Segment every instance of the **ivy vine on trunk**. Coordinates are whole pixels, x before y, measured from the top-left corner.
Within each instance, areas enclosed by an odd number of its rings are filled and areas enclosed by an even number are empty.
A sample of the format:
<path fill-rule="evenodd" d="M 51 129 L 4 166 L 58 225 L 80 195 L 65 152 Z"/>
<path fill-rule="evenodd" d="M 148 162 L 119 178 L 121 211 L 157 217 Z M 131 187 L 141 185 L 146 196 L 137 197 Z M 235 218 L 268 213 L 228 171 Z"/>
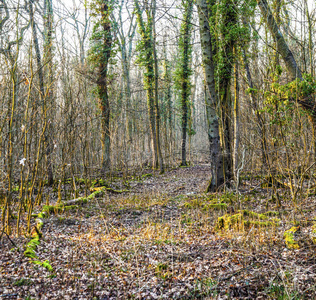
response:
<path fill-rule="evenodd" d="M 112 10 L 112 4 L 111 0 L 99 0 L 96 4 L 95 8 L 98 18 L 94 26 L 91 39 L 92 45 L 89 57 L 94 66 L 97 70 L 97 93 L 98 101 L 101 113 L 101 133 L 102 155 L 102 172 L 105 173 L 110 167 L 110 141 L 111 143 L 110 134 L 110 106 L 108 92 L 108 88 L 109 78 L 108 69 L 110 62 L 112 46 L 112 28 L 110 19 L 110 15 Z"/>
<path fill-rule="evenodd" d="M 187 166 L 186 155 L 186 138 L 187 134 L 188 114 L 188 107 L 190 104 L 190 97 L 192 85 L 190 79 L 192 72 L 191 66 L 192 56 L 192 46 L 191 42 L 192 26 L 193 0 L 183 0 L 182 4 L 184 11 L 183 19 L 180 30 L 179 47 L 178 55 L 179 57 L 177 68 L 175 74 L 175 79 L 176 87 L 180 94 L 181 108 L 181 117 L 182 139 L 182 145 L 181 150 L 182 154 L 181 161 L 181 166 Z"/>
<path fill-rule="evenodd" d="M 147 100 L 151 138 L 151 142 L 153 157 L 153 168 L 160 168 L 160 171 L 163 172 L 163 164 L 159 141 L 159 114 L 157 86 L 157 78 L 158 74 L 155 74 L 155 68 L 157 72 L 157 65 L 155 65 L 155 49 L 153 33 L 154 29 L 154 16 L 155 8 L 149 6 L 147 0 L 144 4 L 147 21 L 143 20 L 142 11 L 137 0 L 135 0 L 135 11 L 137 18 L 138 29 L 142 40 L 138 41 L 137 49 L 139 52 L 139 56 L 137 60 L 137 63 L 145 68 L 144 79 L 144 88 L 147 94 Z"/>

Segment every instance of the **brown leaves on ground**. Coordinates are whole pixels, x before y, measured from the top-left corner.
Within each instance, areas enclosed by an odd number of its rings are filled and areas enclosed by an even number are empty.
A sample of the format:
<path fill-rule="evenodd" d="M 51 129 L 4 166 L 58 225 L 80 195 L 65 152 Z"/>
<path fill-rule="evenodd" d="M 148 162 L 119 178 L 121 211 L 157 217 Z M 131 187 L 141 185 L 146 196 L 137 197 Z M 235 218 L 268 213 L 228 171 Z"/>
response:
<path fill-rule="evenodd" d="M 255 194 L 246 183 L 241 188 L 241 193 L 238 197 L 232 193 L 209 195 L 203 194 L 209 174 L 209 167 L 204 165 L 170 171 L 163 175 L 143 176 L 142 180 L 128 182 L 130 193 L 114 194 L 109 193 L 104 197 L 95 199 L 78 209 L 51 216 L 45 220 L 41 242 L 36 251 L 40 261 L 48 260 L 54 271 L 50 272 L 38 265 L 31 263 L 23 254 L 26 238 L 11 238 L 20 249 L 16 249 L 5 235 L 1 240 L 0 273 L 0 294 L 2 299 L 293 299 L 316 298 L 315 283 L 316 264 L 314 244 L 298 250 L 286 250 L 282 233 L 288 228 L 294 212 L 291 200 L 283 200 L 280 226 L 269 228 L 251 228 L 246 231 L 231 230 L 224 232 L 219 232 L 214 229 L 217 218 L 228 211 L 204 209 L 209 201 L 227 202 L 230 212 L 239 209 L 249 209 L 261 213 L 275 205 L 268 201 L 271 197 L 267 189 Z M 296 219 L 312 220 L 315 216 L 315 198 L 305 200 L 309 208 L 303 213 L 296 212 Z"/>

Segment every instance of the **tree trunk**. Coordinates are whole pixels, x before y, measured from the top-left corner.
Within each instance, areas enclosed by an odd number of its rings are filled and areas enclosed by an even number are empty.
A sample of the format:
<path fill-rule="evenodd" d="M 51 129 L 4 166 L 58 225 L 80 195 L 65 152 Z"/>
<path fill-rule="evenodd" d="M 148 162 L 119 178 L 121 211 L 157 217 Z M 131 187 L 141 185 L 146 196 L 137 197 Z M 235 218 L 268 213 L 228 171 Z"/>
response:
<path fill-rule="evenodd" d="M 156 31 L 155 20 L 156 4 L 156 0 L 153 0 L 153 13 L 152 11 L 153 17 L 153 56 L 154 60 L 155 78 L 155 112 L 156 132 L 157 152 L 158 156 L 160 173 L 164 173 L 164 166 L 161 148 L 160 135 L 160 113 L 159 109 L 158 92 L 158 64 L 156 52 Z"/>
<path fill-rule="evenodd" d="M 234 143 L 233 160 L 233 164 L 234 178 L 236 181 L 237 187 L 238 185 L 237 179 L 238 180 L 239 180 L 238 175 L 237 177 L 238 167 L 238 157 L 239 137 L 239 84 L 238 79 L 239 81 L 238 74 L 238 61 L 239 60 L 235 59 L 235 67 L 234 74 L 235 72 L 234 88 L 235 92 L 234 103 Z M 236 50 L 236 48 L 234 48 L 234 55 L 237 56 L 238 54 Z"/>
<path fill-rule="evenodd" d="M 221 27 L 221 37 L 216 40 L 223 45 L 222 46 L 218 45 L 219 59 L 220 60 L 218 69 L 219 83 L 221 126 L 222 127 L 221 144 L 223 150 L 224 158 L 223 165 L 224 163 L 224 171 L 225 181 L 231 179 L 233 175 L 233 159 L 232 155 L 233 151 L 233 122 L 231 121 L 233 118 L 233 103 L 230 89 L 233 75 L 233 67 L 235 59 L 234 50 L 237 41 L 236 37 L 232 32 L 238 23 L 238 17 L 235 5 L 232 0 L 224 0 L 220 5 L 220 10 L 221 20 L 219 20 Z"/>
<path fill-rule="evenodd" d="M 29 1 L 29 12 L 31 25 L 32 29 L 33 41 L 35 49 L 38 77 L 40 87 L 39 91 L 42 108 L 43 115 L 45 124 L 44 125 L 45 129 L 44 134 L 44 140 L 45 154 L 47 171 L 48 179 L 48 183 L 51 184 L 53 183 L 53 175 L 51 159 L 50 155 L 48 155 L 51 151 L 51 145 L 49 137 L 49 133 L 47 130 L 47 106 L 45 94 L 44 81 L 44 77 L 42 65 L 42 60 L 39 45 L 36 28 L 36 24 L 34 18 L 33 6 L 31 1 Z"/>
<path fill-rule="evenodd" d="M 258 5 L 270 31 L 276 43 L 278 51 L 282 57 L 286 66 L 288 72 L 292 80 L 298 79 L 302 81 L 303 77 L 301 72 L 297 65 L 296 61 L 283 36 L 281 32 L 266 0 L 257 0 Z M 313 97 L 310 95 L 302 99 L 290 99 L 294 101 L 297 101 L 300 106 L 308 113 L 311 119 L 313 126 L 316 127 L 316 109 Z"/>
<path fill-rule="evenodd" d="M 101 133 L 102 155 L 102 172 L 105 174 L 106 171 L 110 169 L 110 107 L 108 95 L 108 67 L 109 61 L 111 54 L 112 38 L 111 31 L 111 25 L 109 17 L 110 15 L 109 0 L 104 0 L 101 6 L 101 24 L 103 31 L 102 49 L 103 54 L 101 59 L 99 63 L 98 80 L 98 90 L 99 104 L 101 112 Z"/>
<path fill-rule="evenodd" d="M 267 163 L 269 163 L 267 155 L 267 149 L 265 133 L 264 126 L 264 122 L 260 113 L 258 109 L 257 98 L 253 90 L 255 87 L 253 83 L 247 58 L 246 53 L 244 49 L 242 49 L 242 53 L 244 64 L 245 69 L 247 77 L 248 85 L 250 88 L 250 100 L 251 108 L 253 112 L 257 119 L 258 135 L 260 136 L 261 140 L 261 146 L 262 164 L 263 168 Z"/>
<path fill-rule="evenodd" d="M 164 36 L 163 40 L 163 44 L 164 66 L 164 75 L 163 79 L 164 85 L 164 99 L 163 101 L 165 105 L 167 111 L 165 124 L 166 124 L 166 145 L 168 148 L 168 156 L 170 159 L 172 151 L 173 132 L 174 128 L 172 120 L 172 104 L 171 83 L 171 77 L 170 64 L 167 57 L 166 44 L 166 36 Z"/>
<path fill-rule="evenodd" d="M 183 3 L 184 11 L 183 20 L 181 25 L 179 43 L 179 65 L 177 69 L 177 75 L 176 79 L 177 85 L 181 92 L 181 109 L 182 117 L 181 115 L 182 138 L 182 157 L 181 166 L 187 166 L 186 148 L 187 140 L 188 116 L 188 107 L 192 85 L 190 81 L 191 72 L 192 51 L 192 47 L 190 43 L 192 29 L 191 20 L 192 22 L 193 0 L 188 0 Z"/>
<path fill-rule="evenodd" d="M 151 135 L 151 145 L 153 156 L 153 168 L 158 168 L 158 154 L 156 129 L 155 109 L 154 88 L 155 84 L 154 65 L 153 35 L 153 22 L 151 13 L 148 7 L 146 7 L 147 21 L 146 25 L 143 19 L 141 11 L 137 0 L 135 0 L 137 19 L 139 29 L 143 43 L 141 51 L 145 52 L 143 58 L 145 59 L 141 63 L 145 68 L 146 71 L 144 75 L 144 87 L 146 91 L 147 95 L 147 102 L 149 118 L 150 129 Z"/>
<path fill-rule="evenodd" d="M 45 27 L 45 37 L 44 48 L 45 58 L 44 56 L 46 86 L 47 92 L 45 92 L 45 99 L 46 107 L 45 111 L 47 120 L 54 120 L 53 111 L 53 92 L 54 88 L 53 83 L 54 79 L 53 68 L 53 44 L 52 46 L 53 38 L 53 9 L 51 0 L 45 0 L 45 17 L 44 21 Z M 53 151 L 53 125 L 52 121 L 47 123 L 47 133 L 45 136 L 45 146 L 47 166 L 48 180 L 48 184 L 52 185 L 54 181 L 51 155 Z"/>
<path fill-rule="evenodd" d="M 270 9 L 266 0 L 257 0 L 260 9 L 270 31 L 276 43 L 277 49 L 284 61 L 292 80 L 295 80 L 296 78 L 303 79 L 300 69 L 298 67 L 294 57 L 285 40 Z"/>
<path fill-rule="evenodd" d="M 199 22 L 203 64 L 204 69 L 206 92 L 205 98 L 206 106 L 206 114 L 208 125 L 208 135 L 210 147 L 211 175 L 211 179 L 208 187 L 208 191 L 214 191 L 222 184 L 224 179 L 223 174 L 223 161 L 220 146 L 219 128 L 218 119 L 216 113 L 216 105 L 218 101 L 216 93 L 215 80 L 215 69 L 212 51 L 212 37 L 208 21 L 210 16 L 209 15 L 210 10 L 208 8 L 205 0 L 197 0 L 197 4 L 199 17 Z"/>

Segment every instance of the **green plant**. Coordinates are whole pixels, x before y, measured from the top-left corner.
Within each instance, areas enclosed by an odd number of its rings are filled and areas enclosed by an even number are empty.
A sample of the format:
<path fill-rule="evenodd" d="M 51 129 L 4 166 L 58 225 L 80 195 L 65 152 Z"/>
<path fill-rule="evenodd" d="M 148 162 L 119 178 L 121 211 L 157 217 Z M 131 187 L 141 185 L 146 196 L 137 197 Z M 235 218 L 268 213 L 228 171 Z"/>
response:
<path fill-rule="evenodd" d="M 295 227 L 295 225 L 288 230 L 284 232 L 284 237 L 287 248 L 292 249 L 298 249 L 300 248 L 297 240 L 296 239 L 297 232 L 299 232 L 300 228 L 299 226 Z"/>
<path fill-rule="evenodd" d="M 39 265 L 43 267 L 49 271 L 49 272 L 53 272 L 53 269 L 48 260 L 43 261 L 43 262 L 36 260 L 35 260 L 31 262 L 35 263 L 33 264 Z"/>
<path fill-rule="evenodd" d="M 30 279 L 22 278 L 18 280 L 13 283 L 14 286 L 20 286 L 31 285 L 32 283 L 32 281 Z"/>
<path fill-rule="evenodd" d="M 276 300 L 296 300 L 303 299 L 299 292 L 295 291 L 290 291 L 292 292 L 287 291 L 286 287 L 282 284 L 274 283 L 272 283 L 268 288 L 266 291 L 269 296 Z"/>
<path fill-rule="evenodd" d="M 165 280 L 171 277 L 171 273 L 168 271 L 169 267 L 169 265 L 165 263 L 158 263 L 155 269 L 155 275 L 160 278 Z"/>
<path fill-rule="evenodd" d="M 218 282 L 214 280 L 211 278 L 201 278 L 203 279 L 198 279 L 195 281 L 195 285 L 193 291 L 191 292 L 193 296 L 197 298 L 212 297 L 216 296 L 218 294 L 218 290 L 217 288 Z"/>

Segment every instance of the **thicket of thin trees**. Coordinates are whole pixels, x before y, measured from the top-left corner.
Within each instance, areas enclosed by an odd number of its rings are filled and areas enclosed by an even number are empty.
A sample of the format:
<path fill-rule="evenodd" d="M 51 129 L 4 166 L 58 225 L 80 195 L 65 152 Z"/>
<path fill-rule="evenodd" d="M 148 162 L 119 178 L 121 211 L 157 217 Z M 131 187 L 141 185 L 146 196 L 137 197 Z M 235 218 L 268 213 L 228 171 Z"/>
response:
<path fill-rule="evenodd" d="M 306 0 L 284 2 L 280 0 L 235 1 L 197 0 L 179 0 L 171 5 L 168 1 L 152 0 L 102 0 L 71 3 L 54 0 L 0 0 L 0 58 L 1 62 L 0 109 L 0 197 L 2 229 L 10 234 L 10 219 L 27 214 L 28 224 L 35 206 L 51 201 L 50 192 L 58 191 L 58 200 L 78 196 L 80 178 L 86 194 L 93 177 L 108 178 L 118 170 L 124 174 L 136 168 L 154 168 L 163 173 L 166 166 L 185 166 L 198 162 L 211 163 L 211 174 L 205 174 L 210 180 L 208 191 L 215 191 L 224 185 L 238 184 L 242 171 L 270 175 L 273 184 L 281 176 L 286 176 L 293 200 L 300 195 L 302 178 L 313 173 L 316 154 L 315 62 L 315 2 Z M 64 188 L 66 183 L 71 183 L 70 191 Z"/>

